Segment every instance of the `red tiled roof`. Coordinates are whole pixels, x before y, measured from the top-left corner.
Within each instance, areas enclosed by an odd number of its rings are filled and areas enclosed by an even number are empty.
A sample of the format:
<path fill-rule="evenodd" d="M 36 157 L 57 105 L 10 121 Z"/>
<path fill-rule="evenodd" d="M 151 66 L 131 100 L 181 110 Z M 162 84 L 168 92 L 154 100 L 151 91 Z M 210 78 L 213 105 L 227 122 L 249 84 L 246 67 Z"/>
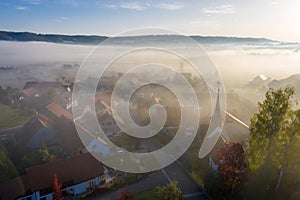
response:
<path fill-rule="evenodd" d="M 101 163 L 97 160 L 89 153 L 80 154 L 80 155 L 68 158 L 57 160 L 56 161 L 40 165 L 29 168 L 26 169 L 28 179 L 29 187 L 32 192 L 44 189 L 53 187 L 53 179 L 55 172 L 58 177 L 58 181 L 61 183 L 71 182 L 74 184 L 80 183 L 93 178 L 103 175 L 103 167 Z"/>
<path fill-rule="evenodd" d="M 64 116 L 66 118 L 70 120 L 73 120 L 73 118 L 72 114 L 65 109 L 61 106 L 58 104 L 54 102 L 54 103 L 49 104 L 46 108 L 52 113 L 58 117 L 59 117 L 59 118 Z"/>
<path fill-rule="evenodd" d="M 38 91 L 34 88 L 33 87 L 29 87 L 29 88 L 23 90 L 22 93 L 28 96 L 32 96 L 38 93 Z"/>

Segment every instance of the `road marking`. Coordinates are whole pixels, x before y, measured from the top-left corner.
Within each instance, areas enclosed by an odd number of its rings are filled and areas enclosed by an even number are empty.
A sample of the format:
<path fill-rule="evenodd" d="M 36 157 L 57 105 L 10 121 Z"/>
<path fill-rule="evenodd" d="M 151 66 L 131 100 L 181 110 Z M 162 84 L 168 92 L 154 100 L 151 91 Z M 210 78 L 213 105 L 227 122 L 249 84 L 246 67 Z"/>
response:
<path fill-rule="evenodd" d="M 161 170 L 170 183 L 172 182 L 171 178 L 169 176 L 165 171 L 166 170 L 162 169 Z"/>
<path fill-rule="evenodd" d="M 226 111 L 226 114 L 230 117 L 236 121 L 240 124 L 248 129 L 249 129 L 249 126 L 245 123 L 243 122 L 233 115 Z"/>
<path fill-rule="evenodd" d="M 204 192 L 195 192 L 197 193 L 184 194 L 183 196 L 184 198 L 188 198 L 200 196 L 206 196 L 206 193 Z"/>

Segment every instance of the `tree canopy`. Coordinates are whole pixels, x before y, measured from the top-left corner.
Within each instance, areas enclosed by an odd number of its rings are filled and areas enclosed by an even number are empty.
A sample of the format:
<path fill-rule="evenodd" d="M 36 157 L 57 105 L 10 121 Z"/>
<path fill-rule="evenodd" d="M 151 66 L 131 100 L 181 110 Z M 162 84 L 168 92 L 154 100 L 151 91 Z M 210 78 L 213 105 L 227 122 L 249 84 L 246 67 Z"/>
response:
<path fill-rule="evenodd" d="M 297 103 L 293 98 L 295 92 L 293 88 L 289 88 L 275 90 L 271 88 L 266 94 L 266 98 L 262 103 L 258 103 L 258 113 L 255 113 L 251 120 L 249 143 L 249 148 L 247 152 L 247 155 L 249 166 L 253 174 L 257 170 L 260 182 L 264 182 L 267 190 L 271 190 L 277 193 L 281 187 L 282 194 L 286 195 L 293 185 L 300 177 L 300 110 L 292 110 Z M 271 197 L 269 191 L 267 196 Z M 284 187 L 281 183 L 285 183 Z"/>
<path fill-rule="evenodd" d="M 247 167 L 246 162 L 246 160 L 243 148 L 241 144 L 237 143 L 231 143 L 227 142 L 229 143 L 225 143 L 224 147 L 218 150 L 217 156 L 218 174 L 220 179 L 222 183 L 225 187 L 227 191 L 234 193 L 239 187 L 243 185 L 247 178 L 246 167 Z"/>
<path fill-rule="evenodd" d="M 172 182 L 166 185 L 162 186 L 157 186 L 156 189 L 156 194 L 159 200 L 183 200 L 182 193 L 179 187 L 178 186 L 178 182 L 176 181 L 172 181 Z"/>
<path fill-rule="evenodd" d="M 0 172 L 1 170 L 0 177 L 0 182 L 5 181 L 12 178 L 17 176 L 18 174 L 16 169 L 11 161 L 5 148 L 3 147 L 5 146 L 0 145 Z"/>
<path fill-rule="evenodd" d="M 263 166 L 264 162 L 270 162 L 272 155 L 271 155 L 274 145 L 279 144 L 278 141 L 284 133 L 284 131 L 291 122 L 293 115 L 292 107 L 294 103 L 291 99 L 294 94 L 294 89 L 290 88 L 286 88 L 284 89 L 277 89 L 279 90 L 270 89 L 266 94 L 266 99 L 261 103 L 260 101 L 258 104 L 258 113 L 255 113 L 251 120 L 250 131 L 248 159 L 249 165 L 251 169 L 257 169 Z"/>

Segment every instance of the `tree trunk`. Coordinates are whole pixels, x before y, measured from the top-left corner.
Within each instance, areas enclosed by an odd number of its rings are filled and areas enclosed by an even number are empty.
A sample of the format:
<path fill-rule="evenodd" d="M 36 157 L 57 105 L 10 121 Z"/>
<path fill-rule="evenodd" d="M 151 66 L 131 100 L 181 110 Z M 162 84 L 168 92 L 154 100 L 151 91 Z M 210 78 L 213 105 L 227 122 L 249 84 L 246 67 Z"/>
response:
<path fill-rule="evenodd" d="M 278 192 L 282 181 L 282 177 L 284 172 L 283 168 L 281 168 L 280 171 L 277 183 L 275 192 L 277 193 Z"/>

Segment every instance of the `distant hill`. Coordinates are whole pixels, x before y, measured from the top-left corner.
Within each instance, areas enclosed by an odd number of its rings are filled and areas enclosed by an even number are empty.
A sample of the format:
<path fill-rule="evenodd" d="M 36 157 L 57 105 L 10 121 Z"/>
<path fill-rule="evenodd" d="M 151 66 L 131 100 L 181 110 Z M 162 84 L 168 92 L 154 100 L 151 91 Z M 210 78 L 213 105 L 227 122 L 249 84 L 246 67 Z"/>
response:
<path fill-rule="evenodd" d="M 278 79 L 273 79 L 264 75 L 259 75 L 245 85 L 244 88 L 249 89 L 261 89 L 265 90 L 262 92 L 264 92 L 270 88 L 277 89 L 285 87 L 292 87 L 300 91 L 300 74 L 295 74 L 286 78 L 277 80 Z"/>
<path fill-rule="evenodd" d="M 288 87 L 292 87 L 295 89 L 295 93 L 294 98 L 298 100 L 300 100 L 300 74 L 295 74 L 286 78 L 280 79 L 273 79 L 264 75 L 259 75 L 255 76 L 252 80 L 238 89 L 238 93 L 241 97 L 245 97 L 251 102 L 255 105 L 257 105 L 257 102 L 261 102 L 265 99 L 265 95 L 267 91 L 271 88 L 276 89 Z M 300 109 L 299 103 L 297 109 Z"/>
<path fill-rule="evenodd" d="M 0 31 L 0 40 L 11 41 L 23 41 L 21 42 L 30 41 L 39 41 L 56 43 L 87 44 L 97 44 L 103 41 L 109 37 L 101 36 L 97 36 L 91 35 L 93 36 L 77 35 L 69 35 L 49 34 L 42 34 L 27 32 L 16 32 Z"/>
<path fill-rule="evenodd" d="M 273 79 L 269 77 L 263 75 L 259 75 L 255 77 L 255 78 L 245 85 L 243 87 L 243 91 L 246 92 L 250 92 L 252 95 L 252 97 L 256 96 L 257 97 L 264 97 L 267 90 L 270 88 L 276 89 L 288 87 L 292 87 L 294 88 L 296 92 L 295 97 L 299 99 L 300 99 L 300 74 L 295 74 L 286 78 L 277 80 L 278 79 Z"/>
<path fill-rule="evenodd" d="M 106 39 L 110 38 L 106 36 L 88 35 L 71 35 L 49 34 L 43 34 L 27 32 L 20 32 L 0 31 L 0 40 L 11 41 L 23 41 L 21 42 L 30 41 L 39 41 L 56 43 L 77 44 L 87 44 L 94 45 L 98 44 Z M 264 38 L 249 38 L 233 37 L 211 36 L 192 36 L 190 37 L 202 44 L 258 44 L 262 45 L 269 44 L 280 43 L 280 42 Z M 163 41 L 167 42 L 171 42 L 174 40 L 180 39 L 181 36 L 175 35 L 147 35 L 143 36 L 138 36 L 124 37 L 114 38 L 113 41 L 117 45 L 121 40 L 127 44 L 136 44 L 137 41 L 148 42 Z"/>
<path fill-rule="evenodd" d="M 281 87 L 292 87 L 296 89 L 298 91 L 300 91 L 300 74 L 294 74 L 296 75 L 292 75 L 287 78 L 279 80 L 274 80 L 272 81 L 268 84 L 269 88 L 273 88 L 277 89 Z"/>
<path fill-rule="evenodd" d="M 259 38 L 241 37 L 233 37 L 215 36 L 191 36 L 193 39 L 199 42 L 204 43 L 230 43 L 232 44 L 236 43 L 253 44 L 268 44 L 281 43 L 281 42 L 265 38 Z"/>
<path fill-rule="evenodd" d="M 259 88 L 264 87 L 273 80 L 271 78 L 264 75 L 257 75 L 255 78 L 248 83 L 247 82 L 246 87 L 253 88 Z"/>

